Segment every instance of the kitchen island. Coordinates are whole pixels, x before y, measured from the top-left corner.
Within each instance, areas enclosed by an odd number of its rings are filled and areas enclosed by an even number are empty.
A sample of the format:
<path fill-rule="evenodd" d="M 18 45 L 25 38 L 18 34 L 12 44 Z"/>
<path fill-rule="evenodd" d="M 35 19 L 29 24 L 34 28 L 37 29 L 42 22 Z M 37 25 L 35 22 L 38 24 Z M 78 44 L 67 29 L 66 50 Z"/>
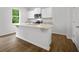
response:
<path fill-rule="evenodd" d="M 37 46 L 42 48 L 48 50 L 50 49 L 51 39 L 52 29 L 52 25 L 48 24 L 33 24 L 25 23 L 23 24 L 16 24 L 19 26 L 18 29 L 18 30 L 16 34 L 17 37 L 22 39 Z"/>

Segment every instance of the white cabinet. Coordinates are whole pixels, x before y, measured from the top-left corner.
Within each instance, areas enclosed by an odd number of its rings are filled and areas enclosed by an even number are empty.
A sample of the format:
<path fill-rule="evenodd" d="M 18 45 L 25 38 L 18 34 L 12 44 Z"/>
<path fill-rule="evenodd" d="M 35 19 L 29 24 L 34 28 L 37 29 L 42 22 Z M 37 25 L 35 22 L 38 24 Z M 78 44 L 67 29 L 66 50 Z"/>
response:
<path fill-rule="evenodd" d="M 40 14 L 41 12 L 41 8 L 35 8 L 34 10 L 34 14 Z"/>
<path fill-rule="evenodd" d="M 34 18 L 34 11 L 29 11 L 28 14 L 28 18 Z"/>
<path fill-rule="evenodd" d="M 52 18 L 52 8 L 42 8 L 41 12 L 42 16 L 42 18 Z"/>
<path fill-rule="evenodd" d="M 52 18 L 52 8 L 51 7 L 49 8 L 36 8 L 28 12 L 28 18 L 34 18 L 34 14 L 40 14 L 41 13 L 42 14 L 42 18 Z"/>
<path fill-rule="evenodd" d="M 28 12 L 28 18 L 34 18 L 34 14 L 40 14 L 41 12 L 41 8 L 34 8 L 34 9 Z"/>

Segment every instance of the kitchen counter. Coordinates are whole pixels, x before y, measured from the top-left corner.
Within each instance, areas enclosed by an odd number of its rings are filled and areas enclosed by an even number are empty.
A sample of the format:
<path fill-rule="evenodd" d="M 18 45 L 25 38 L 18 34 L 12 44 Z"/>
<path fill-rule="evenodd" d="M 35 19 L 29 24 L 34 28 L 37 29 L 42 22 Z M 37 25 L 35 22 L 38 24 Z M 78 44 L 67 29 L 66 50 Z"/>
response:
<path fill-rule="evenodd" d="M 15 24 L 19 26 L 18 29 L 18 30 L 16 34 L 17 37 L 22 39 L 35 45 L 44 49 L 49 50 L 50 49 L 51 39 L 52 29 L 52 25 L 48 24 L 33 24 L 26 23 L 22 24 Z"/>
<path fill-rule="evenodd" d="M 25 26 L 30 27 L 39 28 L 48 29 L 54 27 L 50 24 L 32 24 L 28 23 L 25 23 L 21 24 L 16 24 L 14 25 L 21 26 Z"/>

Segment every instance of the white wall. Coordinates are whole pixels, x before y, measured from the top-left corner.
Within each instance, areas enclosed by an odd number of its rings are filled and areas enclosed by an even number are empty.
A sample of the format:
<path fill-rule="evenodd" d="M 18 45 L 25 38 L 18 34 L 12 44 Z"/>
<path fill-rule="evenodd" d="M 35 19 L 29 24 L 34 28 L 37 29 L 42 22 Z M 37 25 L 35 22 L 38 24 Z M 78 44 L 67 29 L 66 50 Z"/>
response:
<path fill-rule="evenodd" d="M 25 8 L 21 7 L 23 8 L 18 8 L 20 13 L 20 24 L 25 23 L 27 20 L 28 16 L 28 12 L 27 8 Z"/>
<path fill-rule="evenodd" d="M 0 36 L 11 33 L 16 32 L 17 28 L 12 24 L 12 8 L 10 7 L 11 8 L 6 7 L 8 8 L 1 8 L 0 6 Z M 20 13 L 20 24 L 24 23 L 27 19 L 28 15 L 27 9 L 22 7 L 23 8 L 16 8 L 19 9 Z"/>
<path fill-rule="evenodd" d="M 68 15 L 67 22 L 67 36 L 68 38 L 73 40 L 72 37 L 72 31 L 73 33 L 72 28 L 72 23 L 73 15 L 72 17 L 73 12 L 73 8 L 71 7 L 69 8 L 68 9 L 68 13 L 67 17 Z"/>
<path fill-rule="evenodd" d="M 72 26 L 71 19 L 72 21 L 71 16 L 71 8 L 61 7 L 57 7 L 53 8 L 53 21 L 54 27 L 53 28 L 53 32 L 58 34 L 67 35 L 69 39 L 70 38 L 71 38 L 72 35 L 71 32 L 72 27 L 71 29 Z"/>
<path fill-rule="evenodd" d="M 0 7 L 0 36 L 3 35 L 15 32 L 15 28 L 12 24 L 11 15 L 11 8 L 4 8 Z"/>
<path fill-rule="evenodd" d="M 79 52 L 79 28 L 75 27 L 78 26 L 79 26 L 79 7 L 75 7 L 77 8 L 73 8 L 73 18 L 72 22 L 73 32 L 73 37 L 72 35 L 73 41 L 78 49 Z"/>

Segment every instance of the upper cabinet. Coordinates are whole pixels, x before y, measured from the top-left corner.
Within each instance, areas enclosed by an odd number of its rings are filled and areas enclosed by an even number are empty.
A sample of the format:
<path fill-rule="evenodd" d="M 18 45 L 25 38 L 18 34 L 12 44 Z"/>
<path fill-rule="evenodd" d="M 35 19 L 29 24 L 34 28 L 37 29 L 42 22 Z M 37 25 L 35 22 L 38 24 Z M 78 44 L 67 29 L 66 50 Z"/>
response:
<path fill-rule="evenodd" d="M 48 8 L 44 7 L 46 8 L 42 7 L 44 8 L 35 8 L 29 11 L 28 12 L 28 18 L 34 18 L 34 15 L 37 14 L 41 14 L 42 16 L 42 18 L 52 18 L 52 8 Z"/>
<path fill-rule="evenodd" d="M 52 18 L 52 8 L 42 8 L 41 12 L 42 16 L 42 18 Z"/>
<path fill-rule="evenodd" d="M 34 8 L 34 9 L 29 11 L 28 14 L 28 18 L 34 18 L 35 13 L 36 14 L 40 14 L 41 12 L 41 8 Z"/>
<path fill-rule="evenodd" d="M 34 11 L 28 11 L 28 18 L 34 18 Z"/>

